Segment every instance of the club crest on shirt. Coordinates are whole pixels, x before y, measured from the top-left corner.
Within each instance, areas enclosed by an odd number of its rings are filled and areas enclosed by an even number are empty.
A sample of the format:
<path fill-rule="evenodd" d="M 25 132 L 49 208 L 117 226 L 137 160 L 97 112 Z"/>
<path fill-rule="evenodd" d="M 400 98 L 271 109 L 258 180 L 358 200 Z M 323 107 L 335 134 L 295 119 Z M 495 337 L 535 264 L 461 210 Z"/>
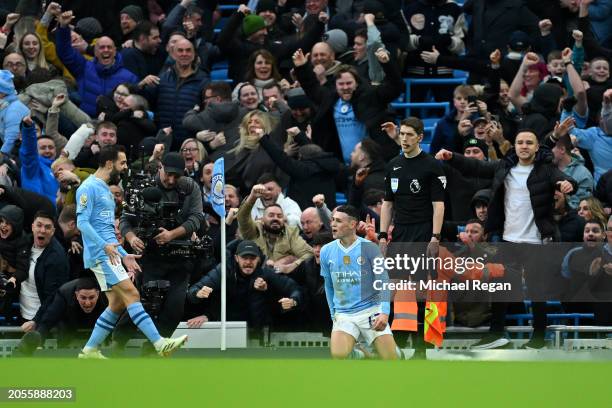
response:
<path fill-rule="evenodd" d="M 413 179 L 410 184 L 410 188 L 411 192 L 415 194 L 420 192 L 421 190 L 421 186 L 418 180 L 417 179 Z"/>
<path fill-rule="evenodd" d="M 399 183 L 399 179 L 397 178 L 391 178 L 391 188 L 393 193 L 396 193 L 398 189 Z"/>
<path fill-rule="evenodd" d="M 365 261 L 363 257 L 364 256 L 358 256 L 356 261 L 358 265 L 362 266 L 363 264 L 364 266 Z"/>
<path fill-rule="evenodd" d="M 80 206 L 84 208 L 88 205 L 87 204 L 88 199 L 86 194 L 82 194 L 80 197 L 79 202 Z"/>
<path fill-rule="evenodd" d="M 447 181 L 446 176 L 438 176 L 438 178 L 442 184 L 444 189 L 446 189 Z"/>

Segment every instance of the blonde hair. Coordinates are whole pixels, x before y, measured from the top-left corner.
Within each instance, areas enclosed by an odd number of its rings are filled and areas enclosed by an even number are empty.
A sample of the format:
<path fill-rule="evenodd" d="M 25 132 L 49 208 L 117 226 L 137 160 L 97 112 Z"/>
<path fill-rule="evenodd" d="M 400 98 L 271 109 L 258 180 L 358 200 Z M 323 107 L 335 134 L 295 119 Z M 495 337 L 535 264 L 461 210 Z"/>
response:
<path fill-rule="evenodd" d="M 608 217 L 605 213 L 603 206 L 600 200 L 594 197 L 589 197 L 580 201 L 584 201 L 588 204 L 592 217 L 592 219 L 596 220 L 601 223 L 605 226 L 607 226 Z"/>
<path fill-rule="evenodd" d="M 204 146 L 200 141 L 195 138 L 188 138 L 181 144 L 180 151 L 189 143 L 191 142 L 195 143 L 198 148 L 197 160 L 199 164 L 202 164 L 205 159 L 206 159 L 208 155 L 206 150 Z"/>
<path fill-rule="evenodd" d="M 255 110 L 248 113 L 244 116 L 240 124 L 239 129 L 240 139 L 237 146 L 229 151 L 231 153 L 237 154 L 246 149 L 253 149 L 258 145 L 258 141 L 254 141 L 254 135 L 250 135 L 248 132 L 248 123 L 252 117 L 257 116 L 263 126 L 264 133 L 269 134 L 272 130 L 272 123 L 270 117 L 267 113 Z"/>
<path fill-rule="evenodd" d="M 18 49 L 19 53 L 23 56 L 27 64 L 27 59 L 23 51 L 23 43 L 27 36 L 35 36 L 39 44 L 39 51 L 37 55 L 34 60 L 37 68 L 49 69 L 50 67 L 45 57 L 43 43 L 40 37 L 37 33 L 33 32 L 28 32 L 22 36 L 20 40 Z"/>
<path fill-rule="evenodd" d="M 73 161 L 63 156 L 62 156 L 58 158 L 51 164 L 51 169 L 54 173 L 58 167 L 65 164 L 69 164 L 74 166 L 74 165 Z"/>

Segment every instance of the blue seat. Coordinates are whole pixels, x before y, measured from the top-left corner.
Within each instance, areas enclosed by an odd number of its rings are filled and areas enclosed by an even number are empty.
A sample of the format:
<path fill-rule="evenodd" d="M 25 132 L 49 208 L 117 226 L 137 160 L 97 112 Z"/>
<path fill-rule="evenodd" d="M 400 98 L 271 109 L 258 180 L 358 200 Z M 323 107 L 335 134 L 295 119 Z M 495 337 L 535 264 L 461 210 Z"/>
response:
<path fill-rule="evenodd" d="M 461 85 L 466 83 L 466 77 L 462 77 L 458 78 L 404 78 L 405 86 L 405 102 L 411 102 L 411 87 L 413 84 L 418 85 L 428 85 L 432 86 L 443 85 Z"/>
<path fill-rule="evenodd" d="M 343 205 L 347 203 L 347 198 L 345 194 L 337 192 L 336 195 L 336 204 L 339 205 Z"/>
<path fill-rule="evenodd" d="M 211 80 L 215 81 L 219 81 L 228 79 L 228 70 L 226 69 L 213 69 L 211 72 L 210 76 Z"/>
<path fill-rule="evenodd" d="M 402 103 L 392 103 L 391 106 L 395 110 L 404 109 L 404 117 L 408 117 L 411 116 L 411 109 L 439 109 L 441 108 L 445 110 L 445 114 L 449 113 L 450 107 L 450 102 L 406 102 Z"/>

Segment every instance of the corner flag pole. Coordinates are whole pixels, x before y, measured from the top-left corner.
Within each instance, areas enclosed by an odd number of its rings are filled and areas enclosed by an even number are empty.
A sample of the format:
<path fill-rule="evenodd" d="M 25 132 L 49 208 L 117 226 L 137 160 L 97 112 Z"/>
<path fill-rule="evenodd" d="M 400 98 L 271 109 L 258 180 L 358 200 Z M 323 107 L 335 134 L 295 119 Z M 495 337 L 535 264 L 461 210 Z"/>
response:
<path fill-rule="evenodd" d="M 215 161 L 214 165 L 213 174 L 211 185 L 211 194 L 214 211 L 220 216 L 221 238 L 221 350 L 226 351 L 226 310 L 227 306 L 226 291 L 226 233 L 225 210 L 225 196 L 224 192 L 225 188 L 224 171 L 224 158 L 222 157 Z"/>
<path fill-rule="evenodd" d="M 226 292 L 226 247 L 226 225 L 225 218 L 222 216 L 221 223 L 221 265 L 222 269 L 221 270 L 221 350 L 224 351 L 226 350 L 226 309 L 227 305 Z"/>

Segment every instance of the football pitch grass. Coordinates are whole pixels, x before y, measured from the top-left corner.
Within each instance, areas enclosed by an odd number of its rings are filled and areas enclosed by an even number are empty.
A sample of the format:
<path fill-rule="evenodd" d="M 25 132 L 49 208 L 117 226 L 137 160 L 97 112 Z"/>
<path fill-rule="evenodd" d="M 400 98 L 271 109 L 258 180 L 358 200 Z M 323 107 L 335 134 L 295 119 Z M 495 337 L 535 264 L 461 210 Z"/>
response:
<path fill-rule="evenodd" d="M 396 362 L 370 361 L 333 361 L 329 359 L 242 359 L 220 358 L 181 358 L 159 359 L 129 358 L 102 361 L 61 358 L 39 358 L 21 359 L 9 358 L 0 360 L 2 375 L 0 386 L 21 388 L 46 387 L 73 387 L 76 397 L 76 402 L 0 402 L 0 406 L 29 407 L 166 407 L 170 408 L 187 407 L 350 407 L 417 406 L 458 407 L 612 407 L 611 377 L 612 362 L 489 362 L 402 361 Z"/>

